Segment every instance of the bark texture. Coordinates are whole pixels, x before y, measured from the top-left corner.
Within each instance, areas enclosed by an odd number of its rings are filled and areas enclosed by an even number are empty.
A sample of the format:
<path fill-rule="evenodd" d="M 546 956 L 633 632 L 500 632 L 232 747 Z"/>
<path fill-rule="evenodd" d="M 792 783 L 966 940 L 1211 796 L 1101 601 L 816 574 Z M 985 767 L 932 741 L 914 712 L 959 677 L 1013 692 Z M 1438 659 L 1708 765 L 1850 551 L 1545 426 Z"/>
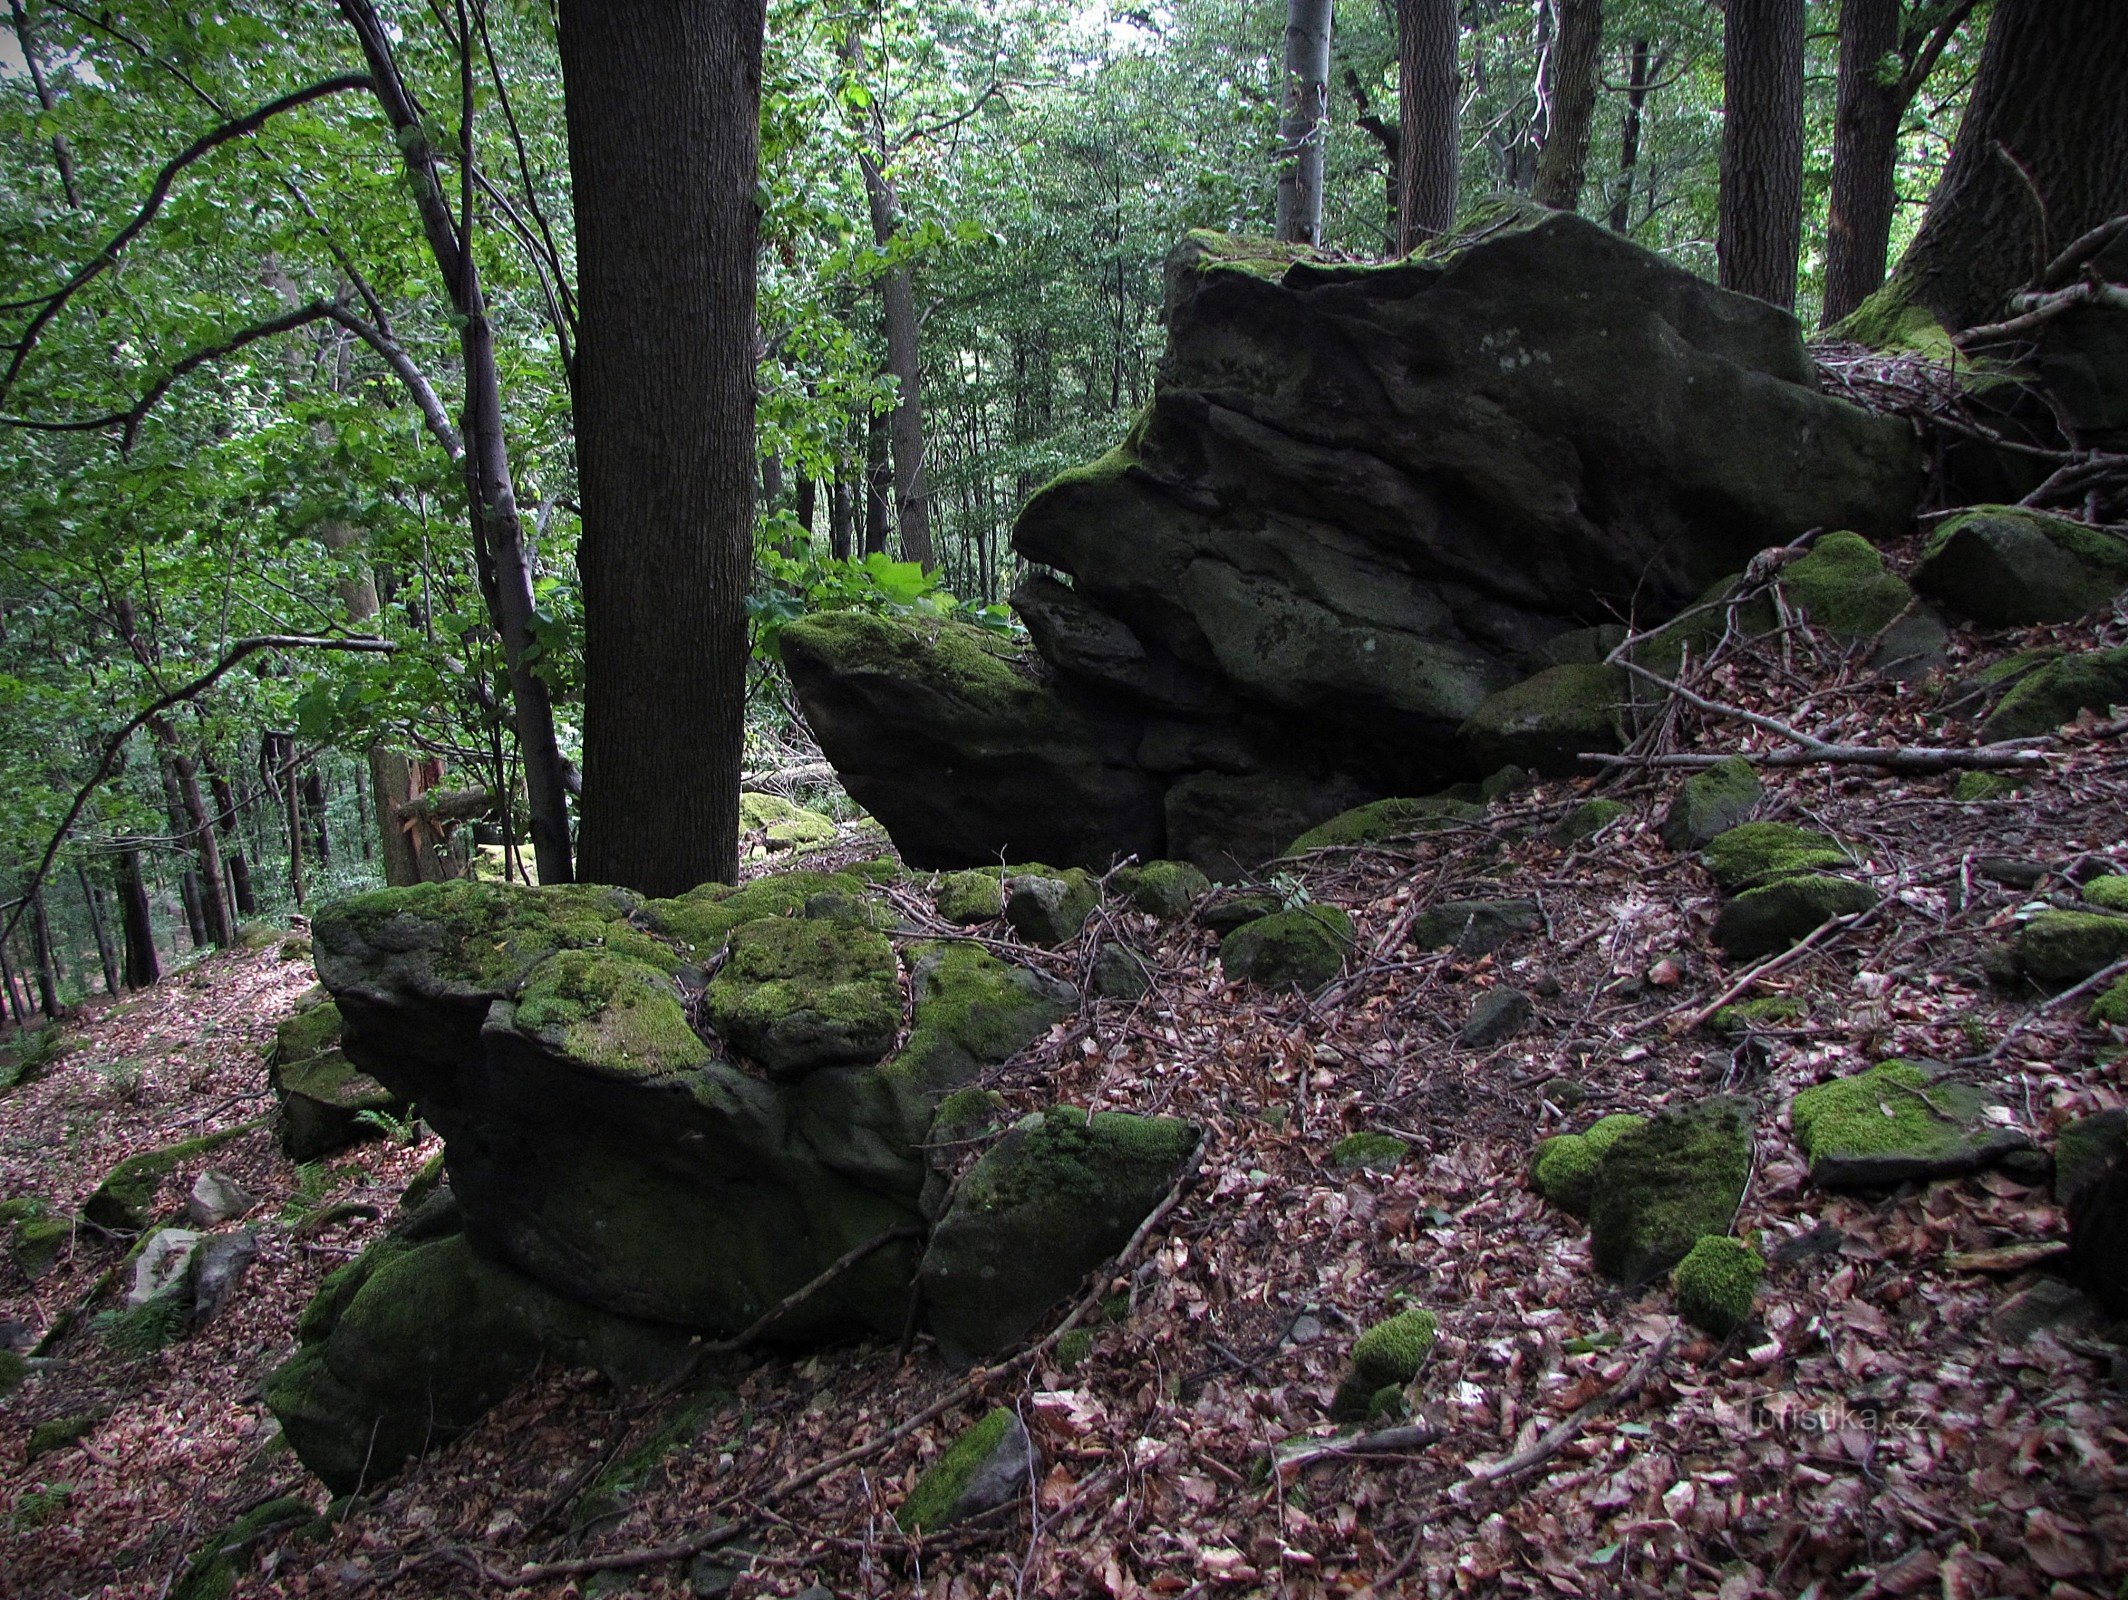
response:
<path fill-rule="evenodd" d="M 1328 131 L 1328 82 L 1333 0 L 1290 0 L 1284 35 L 1285 89 L 1279 133 L 1282 159 L 1277 192 L 1277 237 L 1291 243 L 1320 244 L 1322 228 L 1324 157 Z"/>
<path fill-rule="evenodd" d="M 1883 64 L 1899 44 L 1902 0 L 1842 0 L 1839 26 L 1840 46 L 1823 320 L 1829 324 L 1847 315 L 1883 282 L 1894 207 L 1898 128 L 1904 105 L 1896 82 L 1886 83 Z"/>
<path fill-rule="evenodd" d="M 1400 142 L 1398 170 L 1399 253 L 1405 253 L 1450 229 L 1455 215 L 1460 160 L 1458 47 L 1460 34 L 1456 0 L 1398 0 Z"/>
<path fill-rule="evenodd" d="M 586 727 L 580 863 L 585 877 L 663 896 L 735 875 L 747 639 L 745 603 L 752 558 L 757 127 L 764 25 L 764 0 L 563 0 L 560 31 L 577 233 L 581 330 L 574 401 L 584 531 L 578 556 L 586 609 Z"/>
<path fill-rule="evenodd" d="M 2102 221 L 2128 211 L 2128 94 L 2123 91 L 2123 62 L 2128 62 L 2128 5 L 2119 0 L 1996 0 L 1977 77 L 1951 155 L 1918 234 L 1897 270 L 1907 301 L 1924 307 L 1951 331 L 1994 321 L 2012 293 L 2033 279 L 2053 253 Z"/>
<path fill-rule="evenodd" d="M 151 906 L 144 881 L 139 848 L 130 846 L 119 851 L 117 862 L 124 950 L 123 979 L 126 987 L 136 989 L 149 987 L 158 982 L 161 975 L 159 952 L 154 939 Z"/>
<path fill-rule="evenodd" d="M 1721 285 L 1785 308 L 1793 308 L 1801 240 L 1802 110 L 1804 43 L 1804 0 L 1727 0 L 1723 75 L 1725 92 L 1717 249 Z"/>
<path fill-rule="evenodd" d="M 881 280 L 882 312 L 888 350 L 888 371 L 897 379 L 897 399 L 888 421 L 892 445 L 894 508 L 902 559 L 919 562 L 927 571 L 937 566 L 931 531 L 930 498 L 925 467 L 925 432 L 922 403 L 920 333 L 911 268 L 905 260 L 888 271 Z M 901 210 L 897 192 L 874 156 L 861 152 L 859 158 L 876 243 L 884 250 L 901 228 Z"/>
<path fill-rule="evenodd" d="M 1556 209 L 1577 211 L 1584 186 L 1598 84 L 1598 66 L 1603 24 L 1601 0 L 1559 0 L 1559 29 L 1555 55 L 1551 115 L 1532 195 L 1538 202 Z"/>

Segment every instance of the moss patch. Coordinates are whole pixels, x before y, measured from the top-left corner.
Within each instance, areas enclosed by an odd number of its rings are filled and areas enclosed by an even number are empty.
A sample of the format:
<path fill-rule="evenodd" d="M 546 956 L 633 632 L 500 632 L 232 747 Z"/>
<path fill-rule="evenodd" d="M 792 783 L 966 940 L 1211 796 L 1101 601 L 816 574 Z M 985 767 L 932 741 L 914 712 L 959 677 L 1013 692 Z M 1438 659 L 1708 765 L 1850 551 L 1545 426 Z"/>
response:
<path fill-rule="evenodd" d="M 1592 836 L 1627 814 L 1629 808 L 1621 802 L 1598 796 L 1584 802 L 1559 825 L 1555 836 L 1563 843 L 1577 843 Z"/>
<path fill-rule="evenodd" d="M 897 1525 L 905 1532 L 936 1531 L 951 1524 L 976 1473 L 993 1458 L 1015 1432 L 1016 1414 L 1011 1408 L 1001 1406 L 993 1409 L 971 1427 L 924 1473 L 896 1513 Z"/>
<path fill-rule="evenodd" d="M 1349 1371 L 1332 1401 L 1331 1416 L 1341 1422 L 1362 1422 L 1370 1415 L 1383 1388 L 1400 1391 L 1417 1377 L 1436 1340 L 1437 1324 L 1433 1312 L 1415 1306 L 1364 1330 L 1352 1347 Z"/>
<path fill-rule="evenodd" d="M 1757 886 L 1776 879 L 1851 865 L 1851 857 L 1837 841 L 1823 834 L 1785 823 L 1757 821 L 1730 828 L 1706 843 L 1701 855 L 1702 863 L 1723 889 L 1732 892 Z"/>
<path fill-rule="evenodd" d="M 113 1168 L 83 1205 L 82 1216 L 97 1226 L 121 1232 L 141 1232 L 153 1219 L 156 1194 L 163 1180 L 186 1163 L 267 1125 L 272 1118 L 260 1118 L 159 1149 L 131 1156 Z"/>
<path fill-rule="evenodd" d="M 1592 1256 L 1599 1271 L 1632 1287 L 1674 1266 L 1704 1235 L 1727 1233 L 1748 1181 L 1753 1153 L 1749 1109 L 1738 1099 L 1719 1097 L 1665 1111 L 1617 1138 L 1597 1162 L 1590 1213 Z"/>
<path fill-rule="evenodd" d="M 2128 913 L 2128 876 L 2106 875 L 2087 881 L 2082 888 L 2082 897 L 2086 903 L 2108 911 Z"/>
<path fill-rule="evenodd" d="M 1814 1181 L 1835 1188 L 1887 1187 L 1901 1182 L 1971 1170 L 2024 1143 L 2024 1139 L 1985 1120 L 1991 1099 L 1972 1085 L 1932 1079 L 1913 1063 L 1893 1059 L 1860 1074 L 1829 1081 L 1797 1093 L 1790 1105 L 1790 1123 L 1799 1146 L 1809 1158 Z"/>
<path fill-rule="evenodd" d="M 1312 990 L 1337 976 L 1355 941 L 1349 916 L 1338 907 L 1313 905 L 1298 909 L 1278 912 L 1241 926 L 1225 938 L 1219 952 L 1223 972 L 1231 980 L 1252 982 L 1267 987 L 1282 988 L 1293 985 Z"/>
<path fill-rule="evenodd" d="M 1346 1169 L 1394 1166 L 1409 1153 L 1409 1145 L 1404 1141 L 1388 1134 L 1367 1130 L 1353 1133 L 1340 1140 L 1331 1153 L 1332 1165 Z"/>
<path fill-rule="evenodd" d="M 248 1565 L 259 1542 L 279 1528 L 291 1533 L 315 1530 L 321 1535 L 326 1525 L 306 1502 L 289 1497 L 273 1499 L 242 1516 L 202 1546 L 170 1592 L 170 1600 L 225 1600 L 234 1587 L 240 1564 Z"/>
<path fill-rule="evenodd" d="M 1889 353 L 1910 352 L 1947 365 L 1962 358 L 1939 318 L 1915 297 L 1913 280 L 1896 274 L 1830 331 L 1833 338 L 1860 343 L 1873 350 Z"/>
<path fill-rule="evenodd" d="M 1759 802 L 1764 793 L 1754 768 L 1741 757 L 1731 757 L 1686 779 L 1666 814 L 1662 831 L 1663 843 L 1675 852 L 1700 848 L 1736 828 Z"/>
<path fill-rule="evenodd" d="M 1953 785 L 1952 798 L 1961 803 L 1974 803 L 2005 798 L 2014 795 L 2024 788 L 2029 780 L 2011 773 L 1997 772 L 1970 771 L 1961 774 Z"/>
<path fill-rule="evenodd" d="M 514 992 L 534 966 L 559 949 L 608 949 L 672 971 L 677 964 L 672 953 L 626 922 L 638 902 L 626 891 L 592 884 L 535 888 L 469 879 L 378 891 L 344 900 L 320 910 L 313 935 L 322 952 L 357 944 L 398 952 L 419 952 L 426 971 L 445 987 L 501 996 Z"/>
<path fill-rule="evenodd" d="M 338 1046 L 342 1028 L 342 1019 L 337 1005 L 320 986 L 307 992 L 298 1002 L 297 1009 L 277 1023 L 272 1056 L 273 1064 L 284 1066 L 306 1061 Z"/>
<path fill-rule="evenodd" d="M 729 937 L 727 960 L 707 989 L 708 1016 L 719 1035 L 757 1061 L 774 1077 L 791 1081 L 823 1066 L 866 1064 L 881 1059 L 893 1048 L 901 1020 L 900 970 L 890 941 L 880 932 L 844 923 L 771 917 L 737 927 Z"/>
<path fill-rule="evenodd" d="M 1364 845 L 1420 833 L 1439 826 L 1483 820 L 1485 806 L 1443 794 L 1422 797 L 1385 799 L 1349 810 L 1298 836 L 1284 851 L 1289 857 L 1332 847 Z"/>
<path fill-rule="evenodd" d="M 2092 1022 L 2117 1026 L 2128 1026 L 2128 975 L 2118 980 L 2093 1003 L 2088 1014 Z"/>
<path fill-rule="evenodd" d="M 1809 1010 L 1803 1001 L 1790 996 L 1771 996 L 1724 1006 L 1710 1018 L 1709 1027 L 1714 1033 L 1735 1037 L 1757 1029 L 1801 1020 L 1807 1016 Z"/>
<path fill-rule="evenodd" d="M 957 925 L 968 925 L 996 919 L 1004 913 L 1004 888 L 999 872 L 977 869 L 947 873 L 941 877 L 934 892 L 934 905 L 941 918 Z"/>
<path fill-rule="evenodd" d="M 600 951 L 571 949 L 558 952 L 531 972 L 516 1005 L 515 1022 L 518 1029 L 539 1035 L 573 1059 L 607 1071 L 630 1076 L 664 1075 L 704 1064 L 711 1056 L 689 1025 L 672 979 L 658 968 Z"/>
<path fill-rule="evenodd" d="M 2104 711 L 2117 704 L 2128 703 L 2128 646 L 2065 655 L 2036 669 L 2013 686 L 1982 726 L 1982 737 L 1991 741 L 2045 734 L 2072 720 L 2083 710 Z"/>
<path fill-rule="evenodd" d="M 1172 920 L 1187 915 L 1196 902 L 1211 889 L 1210 879 L 1190 862 L 1156 859 L 1139 865 L 1120 869 L 1111 880 L 1115 889 L 1138 909 L 1164 920 Z"/>
<path fill-rule="evenodd" d="M 1625 1133 L 1644 1124 L 1646 1118 L 1629 1112 L 1604 1116 L 1582 1133 L 1550 1137 L 1539 1145 L 1531 1170 L 1532 1181 L 1547 1200 L 1576 1215 L 1586 1216 L 1592 1199 L 1592 1185 L 1596 1167 L 1603 1154 Z"/>
<path fill-rule="evenodd" d="M 1912 603 L 1914 596 L 1905 581 L 1887 569 L 1881 553 L 1864 538 L 1851 532 L 1833 532 L 1819 539 L 1806 555 L 1781 570 L 1777 578 L 1785 596 L 1805 612 L 1812 624 L 1842 639 L 1853 641 L 1882 631 Z"/>
<path fill-rule="evenodd" d="M 1715 1336 L 1725 1338 L 1749 1320 L 1765 1267 L 1762 1257 L 1748 1245 L 1732 1237 L 1709 1235 L 1696 1242 L 1672 1272 L 1672 1284 L 1680 1313 L 1688 1321 Z"/>
<path fill-rule="evenodd" d="M 1878 903 L 1878 894 L 1868 886 L 1849 879 L 1810 875 L 1780 878 L 1742 894 L 1724 904 L 1712 932 L 1713 940 L 1734 960 L 1752 961 L 1788 948 L 1831 919 L 1867 911 Z"/>
<path fill-rule="evenodd" d="M 2070 985 L 2088 978 L 2128 954 L 2128 918 L 2098 912 L 2048 911 L 2029 919 L 2020 930 L 2013 945 L 2020 969 L 2035 981 L 2050 986 Z"/>
<path fill-rule="evenodd" d="M 778 795 L 744 792 L 740 796 L 741 829 L 756 852 L 777 853 L 801 850 L 834 842 L 838 836 L 833 820 Z"/>
<path fill-rule="evenodd" d="M 797 870 L 763 875 L 738 886 L 705 884 L 676 899 L 650 901 L 642 909 L 653 930 L 683 944 L 697 960 L 707 961 L 723 949 L 733 928 L 768 917 L 802 916 L 808 901 L 821 894 L 838 893 L 859 896 L 865 892 L 865 881 L 855 874 Z"/>
<path fill-rule="evenodd" d="M 1458 730 L 1458 738 L 1468 743 L 1486 766 L 1511 764 L 1549 775 L 1570 775 L 1587 770 L 1578 758 L 1582 752 L 1616 752 L 1625 746 L 1623 709 L 1631 700 L 1628 675 L 1623 668 L 1598 665 L 1554 666 L 1488 697 Z"/>

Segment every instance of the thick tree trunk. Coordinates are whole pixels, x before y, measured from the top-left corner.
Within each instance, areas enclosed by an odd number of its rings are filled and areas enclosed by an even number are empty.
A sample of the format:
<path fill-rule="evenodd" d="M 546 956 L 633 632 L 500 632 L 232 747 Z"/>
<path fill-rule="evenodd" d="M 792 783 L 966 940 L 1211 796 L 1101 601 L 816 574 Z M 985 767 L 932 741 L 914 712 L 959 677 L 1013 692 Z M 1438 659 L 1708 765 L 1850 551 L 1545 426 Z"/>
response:
<path fill-rule="evenodd" d="M 1906 104 L 1899 81 L 1886 81 L 1885 62 L 1899 48 L 1903 0 L 1842 0 L 1839 23 L 1839 64 L 1822 322 L 1828 325 L 1846 316 L 1883 283 L 1894 208 L 1899 125 Z"/>
<path fill-rule="evenodd" d="M 124 948 L 123 981 L 128 988 L 138 989 L 152 986 L 159 981 L 161 973 L 159 952 L 155 943 L 151 908 L 141 868 L 140 853 L 136 847 L 121 848 L 117 860 Z"/>
<path fill-rule="evenodd" d="M 747 636 L 745 601 L 752 567 L 757 134 L 765 13 L 763 0 L 561 0 L 560 35 L 577 236 L 581 333 L 574 391 L 583 527 L 578 560 L 585 595 L 586 725 L 581 854 L 585 877 L 663 896 L 736 875 Z"/>
<path fill-rule="evenodd" d="M 1603 26 L 1602 0 L 1558 0 L 1559 24 L 1554 60 L 1552 105 L 1543 149 L 1539 160 L 1533 194 L 1538 203 L 1569 212 L 1578 209 L 1585 184 L 1587 161 L 1597 94 L 1599 58 Z"/>
<path fill-rule="evenodd" d="M 1458 114 L 1460 79 L 1458 60 L 1460 29 L 1457 0 L 1398 0 L 1399 80 L 1398 251 L 1405 254 L 1451 228 L 1455 214 L 1461 153 Z"/>
<path fill-rule="evenodd" d="M 59 979 L 46 904 L 41 889 L 30 898 L 30 923 L 40 1006 L 48 1020 L 56 1020 L 63 1014 L 59 998 Z"/>
<path fill-rule="evenodd" d="M 1279 131 L 1281 163 L 1277 189 L 1276 227 L 1279 240 L 1312 245 L 1321 243 L 1324 165 L 1328 131 L 1328 82 L 1332 21 L 1332 0 L 1289 0 L 1284 35 L 1285 87 Z"/>
<path fill-rule="evenodd" d="M 814 533 L 814 524 L 817 506 L 817 481 L 809 475 L 801 472 L 795 475 L 793 514 L 809 546 Z"/>
<path fill-rule="evenodd" d="M 328 801 L 321 772 L 314 765 L 305 771 L 302 782 L 302 796 L 305 813 L 311 827 L 315 858 L 322 869 L 330 864 L 331 850 L 327 811 Z"/>
<path fill-rule="evenodd" d="M 1950 158 L 1916 237 L 1894 274 L 1903 299 L 1923 307 L 1953 332 L 2001 317 L 2009 295 L 2033 280 L 2051 255 L 2093 227 L 2128 210 L 2128 93 L 2123 90 L 2122 62 L 2128 61 L 2128 5 L 2119 0 L 1996 0 L 1978 71 Z"/>
<path fill-rule="evenodd" d="M 98 891 L 83 865 L 76 863 L 77 879 L 89 917 L 107 994 L 116 997 L 121 981 L 117 957 L 103 912 Z"/>
<path fill-rule="evenodd" d="M 1803 128 L 1804 0 L 1727 0 L 1724 54 L 1724 106 L 1717 250 L 1722 286 L 1788 309 L 1794 305 L 1801 239 Z"/>
<path fill-rule="evenodd" d="M 1621 115 L 1619 172 L 1609 211 L 1608 225 L 1615 233 L 1627 234 L 1631 227 L 1631 207 L 1636 181 L 1642 132 L 1643 111 L 1654 75 L 1651 69 L 1650 44 L 1646 38 L 1636 38 L 1630 46 L 1626 105 Z"/>

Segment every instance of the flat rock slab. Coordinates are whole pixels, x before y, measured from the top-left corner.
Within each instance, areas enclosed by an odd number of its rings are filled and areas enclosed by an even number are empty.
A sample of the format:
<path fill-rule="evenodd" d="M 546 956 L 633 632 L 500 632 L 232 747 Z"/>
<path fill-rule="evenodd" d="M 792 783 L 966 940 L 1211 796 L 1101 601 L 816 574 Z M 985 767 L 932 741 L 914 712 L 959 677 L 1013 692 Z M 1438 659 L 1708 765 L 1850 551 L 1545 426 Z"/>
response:
<path fill-rule="evenodd" d="M 2001 1107 L 1997 1097 L 1914 1063 L 1890 1060 L 1861 1074 L 1834 1080 L 1800 1092 L 1790 1106 L 1790 1123 L 1809 1161 L 1811 1178 L 1821 1187 L 1837 1190 L 1878 1190 L 1909 1182 L 1954 1177 L 1992 1167 L 2031 1146 L 2026 1133 L 1990 1116 Z"/>

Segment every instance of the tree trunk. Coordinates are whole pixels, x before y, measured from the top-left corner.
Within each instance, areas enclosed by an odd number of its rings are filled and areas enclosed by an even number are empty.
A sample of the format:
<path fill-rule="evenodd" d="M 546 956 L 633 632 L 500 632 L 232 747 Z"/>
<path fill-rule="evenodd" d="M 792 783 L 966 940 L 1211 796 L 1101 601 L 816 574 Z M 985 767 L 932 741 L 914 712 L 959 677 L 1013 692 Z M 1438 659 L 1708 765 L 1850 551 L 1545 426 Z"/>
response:
<path fill-rule="evenodd" d="M 48 1020 L 57 1020 L 62 1014 L 58 990 L 58 977 L 46 905 L 41 888 L 30 897 L 30 921 L 40 1007 Z"/>
<path fill-rule="evenodd" d="M 13 1012 L 18 1027 L 27 1028 L 31 1009 L 27 991 L 19 987 L 14 965 L 9 955 L 6 940 L 0 940 L 0 988 L 4 988 L 9 1009 Z"/>
<path fill-rule="evenodd" d="M 98 892 L 83 865 L 76 862 L 77 879 L 89 917 L 107 994 L 116 997 L 121 981 L 117 957 L 103 913 Z"/>
<path fill-rule="evenodd" d="M 11 19 L 20 51 L 28 70 L 41 109 L 48 115 L 54 111 L 56 103 L 45 74 L 43 53 L 21 0 L 10 0 Z M 81 200 L 70 147 L 64 135 L 54 132 L 50 141 L 64 197 L 69 208 L 79 209 Z"/>
<path fill-rule="evenodd" d="M 1597 93 L 1599 59 L 1603 25 L 1601 0 L 1559 0 L 1559 27 L 1555 49 L 1552 104 L 1544 146 L 1539 160 L 1533 194 L 1537 202 L 1555 209 L 1577 211 L 1586 179 L 1586 168 Z"/>
<path fill-rule="evenodd" d="M 328 802 L 321 771 L 312 765 L 304 773 L 302 784 L 302 798 L 305 811 L 311 826 L 315 857 L 321 869 L 330 865 L 330 841 L 327 812 Z"/>
<path fill-rule="evenodd" d="M 120 901 L 124 946 L 123 981 L 130 990 L 150 987 L 159 981 L 161 974 L 159 952 L 155 943 L 151 908 L 141 869 L 139 849 L 128 845 L 118 855 Z"/>
<path fill-rule="evenodd" d="M 1460 33 L 1457 0 L 1398 0 L 1399 79 L 1398 252 L 1406 253 L 1452 227 L 1456 206 L 1461 151 L 1458 118 L 1460 86 L 1458 55 Z"/>
<path fill-rule="evenodd" d="M 884 418 L 874 415 L 868 421 L 865 481 L 865 508 L 863 554 L 885 553 L 892 520 L 893 472 L 889 461 L 887 424 Z"/>
<path fill-rule="evenodd" d="M 2128 60 L 2128 5 L 2118 0 L 1996 0 L 1980 64 L 1951 154 L 1917 236 L 1894 274 L 1903 301 L 1922 306 L 1952 332 L 2000 318 L 2011 294 L 2034 279 L 2051 255 L 2093 227 L 2128 210 L 2128 93 L 2123 92 L 2122 63 Z"/>
<path fill-rule="evenodd" d="M 194 866 L 184 863 L 179 870 L 179 893 L 188 938 L 193 949 L 206 948 L 211 942 L 198 872 Z M 182 847 L 191 834 L 167 744 L 157 736 L 158 768 L 172 839 Z"/>
<path fill-rule="evenodd" d="M 259 910 L 251 878 L 250 867 L 242 846 L 237 803 L 233 789 L 209 756 L 202 759 L 215 809 L 215 826 L 220 836 L 229 891 L 238 918 L 256 917 Z"/>
<path fill-rule="evenodd" d="M 932 537 L 921 384 L 920 331 L 910 265 L 905 261 L 891 268 L 881 279 L 882 310 L 888 353 L 888 370 L 897 380 L 898 394 L 889 422 L 893 462 L 894 503 L 902 559 L 919 562 L 928 572 L 938 565 Z M 898 195 L 873 155 L 860 151 L 859 156 L 876 243 L 885 249 L 902 224 Z"/>
<path fill-rule="evenodd" d="M 795 474 L 794 497 L 794 515 L 809 548 L 812 542 L 817 504 L 817 481 L 808 474 L 802 472 Z"/>
<path fill-rule="evenodd" d="M 1328 81 L 1332 20 L 1332 0 L 1289 0 L 1284 36 L 1285 87 L 1279 132 L 1281 165 L 1277 189 L 1276 228 L 1281 241 L 1313 245 L 1321 243 L 1324 165 L 1328 128 Z"/>
<path fill-rule="evenodd" d="M 850 486 L 848 479 L 850 464 L 846 459 L 838 459 L 836 474 L 830 486 L 829 527 L 830 555 L 837 560 L 846 560 L 850 557 L 852 527 Z"/>
<path fill-rule="evenodd" d="M 1898 50 L 1903 0 L 1842 0 L 1839 22 L 1839 64 L 1822 323 L 1829 325 L 1846 316 L 1883 283 L 1894 208 L 1899 126 L 1905 103 L 1896 81 L 1887 82 L 1883 64 Z"/>
<path fill-rule="evenodd" d="M 1787 309 L 1794 305 L 1801 239 L 1803 131 L 1804 0 L 1727 0 L 1724 47 L 1724 102 L 1717 251 L 1722 286 Z"/>
<path fill-rule="evenodd" d="M 1629 72 L 1626 105 L 1621 117 L 1619 174 L 1609 213 L 1608 224 L 1611 230 L 1622 235 L 1630 232 L 1630 211 L 1635 185 L 1642 131 L 1643 110 L 1654 74 L 1651 68 L 1650 43 L 1645 37 L 1632 40 L 1629 55 Z"/>
<path fill-rule="evenodd" d="M 574 410 L 584 532 L 579 549 L 587 635 L 582 861 L 585 877 L 660 896 L 736 876 L 753 508 L 757 137 L 765 13 L 763 0 L 561 0 L 560 36 L 577 236 L 580 314 Z"/>

